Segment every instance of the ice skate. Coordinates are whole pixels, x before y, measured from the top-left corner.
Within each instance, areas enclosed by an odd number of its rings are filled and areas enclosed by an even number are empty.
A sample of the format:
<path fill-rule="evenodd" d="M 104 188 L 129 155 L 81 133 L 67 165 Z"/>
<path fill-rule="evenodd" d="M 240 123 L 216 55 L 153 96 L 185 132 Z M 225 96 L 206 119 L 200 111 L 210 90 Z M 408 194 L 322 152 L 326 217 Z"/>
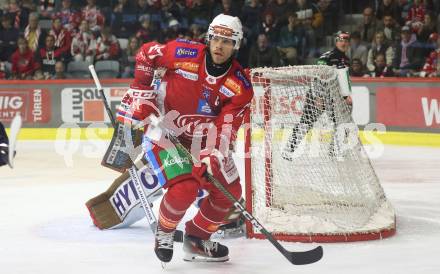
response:
<path fill-rule="evenodd" d="M 183 247 L 185 254 L 184 261 L 197 262 L 224 262 L 229 260 L 228 252 L 229 252 L 227 247 L 219 243 L 208 240 L 203 240 L 197 237 L 186 235 L 185 234 Z"/>
<path fill-rule="evenodd" d="M 173 254 L 174 233 L 175 231 L 169 233 L 165 232 L 158 225 L 157 230 L 155 236 L 155 246 L 154 250 L 156 254 L 160 261 L 164 263 L 170 262 L 172 258 Z"/>

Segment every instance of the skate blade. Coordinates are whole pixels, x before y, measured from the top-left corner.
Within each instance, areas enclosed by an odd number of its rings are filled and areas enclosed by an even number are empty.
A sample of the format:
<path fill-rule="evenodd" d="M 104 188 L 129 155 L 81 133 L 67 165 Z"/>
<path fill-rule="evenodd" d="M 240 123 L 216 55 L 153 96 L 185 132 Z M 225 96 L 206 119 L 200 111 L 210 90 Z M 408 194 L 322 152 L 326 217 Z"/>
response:
<path fill-rule="evenodd" d="M 197 254 L 189 254 L 187 252 L 184 256 L 183 260 L 187 262 L 225 262 L 229 260 L 229 257 L 227 256 L 216 258 L 208 257 L 204 257 Z"/>

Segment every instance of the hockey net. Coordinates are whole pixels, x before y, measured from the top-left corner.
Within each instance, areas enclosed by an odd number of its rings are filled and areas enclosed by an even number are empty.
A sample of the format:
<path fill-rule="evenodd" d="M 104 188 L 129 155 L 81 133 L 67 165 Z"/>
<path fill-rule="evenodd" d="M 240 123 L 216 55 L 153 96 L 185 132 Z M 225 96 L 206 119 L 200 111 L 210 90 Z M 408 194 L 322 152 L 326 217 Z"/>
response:
<path fill-rule="evenodd" d="M 395 231 L 395 215 L 392 207 L 387 199 L 368 157 L 358 137 L 358 129 L 351 118 L 351 110 L 340 94 L 336 70 L 328 66 L 297 66 L 293 67 L 251 69 L 250 75 L 255 94 L 251 110 L 250 121 L 246 136 L 247 157 L 245 161 L 246 169 L 246 205 L 248 210 L 271 232 L 280 240 L 308 242 L 328 242 L 351 241 L 379 239 L 393 235 Z M 249 237 L 263 237 L 247 223 L 247 233 Z"/>

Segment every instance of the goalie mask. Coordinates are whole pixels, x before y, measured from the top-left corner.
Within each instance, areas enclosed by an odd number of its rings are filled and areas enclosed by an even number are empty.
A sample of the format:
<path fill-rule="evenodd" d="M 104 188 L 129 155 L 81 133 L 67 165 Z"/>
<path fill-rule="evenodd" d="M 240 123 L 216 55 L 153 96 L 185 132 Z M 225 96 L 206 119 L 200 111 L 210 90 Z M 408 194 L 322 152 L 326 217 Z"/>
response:
<path fill-rule="evenodd" d="M 207 41 L 209 42 L 214 36 L 218 36 L 223 38 L 230 39 L 234 41 L 234 49 L 239 50 L 241 42 L 243 38 L 243 33 L 241 21 L 238 17 L 229 16 L 229 15 L 220 14 L 215 17 L 209 26 L 208 30 L 208 34 Z"/>

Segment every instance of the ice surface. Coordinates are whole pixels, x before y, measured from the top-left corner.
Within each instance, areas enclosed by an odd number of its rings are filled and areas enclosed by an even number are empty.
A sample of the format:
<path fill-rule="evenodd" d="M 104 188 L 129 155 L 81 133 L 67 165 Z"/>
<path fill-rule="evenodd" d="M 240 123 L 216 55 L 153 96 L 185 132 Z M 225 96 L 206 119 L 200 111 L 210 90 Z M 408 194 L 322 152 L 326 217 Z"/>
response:
<path fill-rule="evenodd" d="M 226 263 L 187 263 L 182 261 L 181 244 L 176 244 L 174 258 L 163 271 L 153 252 L 153 236 L 144 220 L 129 229 L 109 231 L 100 231 L 93 226 L 84 203 L 90 198 L 103 191 L 110 185 L 117 173 L 100 166 L 100 159 L 106 144 L 98 142 L 66 143 L 19 141 L 15 169 L 11 170 L 7 167 L 0 168 L 0 207 L 2 211 L 0 222 L 0 274 L 31 274 L 140 273 L 181 273 L 202 274 L 219 273 L 223 274 L 236 273 L 244 274 L 251 273 L 385 273 L 389 274 L 412 273 L 438 273 L 440 266 L 440 176 L 440 149 L 386 146 L 383 155 L 374 158 L 373 162 L 388 198 L 394 206 L 397 216 L 397 235 L 384 240 L 352 243 L 324 244 L 324 258 L 318 263 L 305 266 L 294 266 L 282 257 L 270 243 L 264 240 L 234 239 L 222 240 L 230 249 L 231 260 Z M 304 250 L 317 246 L 313 244 L 282 243 L 289 250 Z M 195 213 L 192 209 L 186 219 Z"/>

